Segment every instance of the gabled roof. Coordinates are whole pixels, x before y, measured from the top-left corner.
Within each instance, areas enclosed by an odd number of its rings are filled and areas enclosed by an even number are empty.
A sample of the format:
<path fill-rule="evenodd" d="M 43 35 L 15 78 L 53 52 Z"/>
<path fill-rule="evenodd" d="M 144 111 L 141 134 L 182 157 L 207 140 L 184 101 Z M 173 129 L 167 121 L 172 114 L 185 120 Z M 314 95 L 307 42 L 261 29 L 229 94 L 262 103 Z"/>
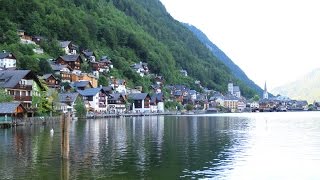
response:
<path fill-rule="evenodd" d="M 0 114 L 10 114 L 15 112 L 17 107 L 20 105 L 25 109 L 21 104 L 20 102 L 7 102 L 3 103 L 0 103 Z"/>
<path fill-rule="evenodd" d="M 52 76 L 54 79 L 58 79 L 52 74 L 45 74 L 41 77 L 40 78 L 45 80 Z"/>
<path fill-rule="evenodd" d="M 68 68 L 71 72 L 72 68 L 68 65 L 67 64 L 65 65 L 52 63 L 51 65 L 50 63 L 50 65 L 54 72 L 55 71 L 60 71 L 65 68 Z"/>
<path fill-rule="evenodd" d="M 101 91 L 103 91 L 104 92 L 102 88 L 91 88 L 83 90 L 78 90 L 79 93 L 83 96 L 94 96 Z"/>
<path fill-rule="evenodd" d="M 91 83 L 89 82 L 91 81 L 87 81 L 83 80 L 84 81 L 77 81 L 73 83 L 73 86 L 77 88 L 86 87 L 88 85 L 91 87 L 93 87 Z"/>
<path fill-rule="evenodd" d="M 95 56 L 94 52 L 93 51 L 85 50 L 81 52 L 83 53 L 83 55 L 87 57 L 94 56 Z"/>
<path fill-rule="evenodd" d="M 111 62 L 109 57 L 107 56 L 102 56 L 100 59 L 100 61 L 110 61 Z"/>
<path fill-rule="evenodd" d="M 77 93 L 62 93 L 58 95 L 59 97 L 59 101 L 63 103 L 71 102 L 75 102 L 77 97 L 78 97 L 79 93 L 75 92 Z"/>
<path fill-rule="evenodd" d="M 134 100 L 143 100 L 150 94 L 146 93 L 134 93 L 132 94 L 127 95 L 130 96 L 128 97 Z"/>
<path fill-rule="evenodd" d="M 155 104 L 157 102 L 162 102 L 165 100 L 163 99 L 164 97 L 163 93 L 156 93 L 158 94 L 154 94 L 151 98 L 150 102 L 151 104 Z"/>
<path fill-rule="evenodd" d="M 112 93 L 114 94 L 110 94 L 108 98 L 108 100 L 114 100 L 112 101 L 119 100 L 122 96 L 124 99 L 124 96 L 120 93 Z"/>
<path fill-rule="evenodd" d="M 0 55 L 0 59 L 3 59 L 7 57 L 11 54 L 11 56 L 12 56 L 16 59 L 14 55 L 12 53 L 8 52 L 1 52 Z"/>
<path fill-rule="evenodd" d="M 70 46 L 68 45 L 72 42 L 70 41 L 60 41 L 59 44 L 61 48 L 66 48 L 68 46 Z"/>
<path fill-rule="evenodd" d="M 194 90 L 190 90 L 189 89 L 188 94 L 193 95 L 197 93 L 198 92 Z"/>
<path fill-rule="evenodd" d="M 34 79 L 40 85 L 39 79 L 38 79 L 36 75 L 29 70 L 3 70 L 1 71 L 0 72 L 0 87 L 5 88 L 12 88 L 14 87 L 18 84 L 20 80 L 26 78 L 28 75 L 28 79 Z"/>
<path fill-rule="evenodd" d="M 68 55 L 60 56 L 60 58 L 61 58 L 65 61 L 71 62 L 74 61 L 76 61 L 79 57 L 81 61 L 81 56 L 80 58 L 79 54 L 75 54 L 77 55 Z"/>
<path fill-rule="evenodd" d="M 105 92 L 109 92 L 113 90 L 113 87 L 111 86 L 104 86 L 106 87 L 102 87 Z"/>

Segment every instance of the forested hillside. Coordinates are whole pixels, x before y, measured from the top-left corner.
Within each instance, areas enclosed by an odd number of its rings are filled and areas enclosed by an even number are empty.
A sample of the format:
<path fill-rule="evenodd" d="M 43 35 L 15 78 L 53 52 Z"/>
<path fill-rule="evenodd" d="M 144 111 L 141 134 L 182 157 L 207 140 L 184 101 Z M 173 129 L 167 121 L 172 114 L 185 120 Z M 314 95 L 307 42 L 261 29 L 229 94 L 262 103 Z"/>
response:
<path fill-rule="evenodd" d="M 46 37 L 46 42 L 41 45 L 47 53 L 47 57 L 57 57 L 60 53 L 55 44 L 59 40 L 71 40 L 77 44 L 82 48 L 93 50 L 98 56 L 107 55 L 111 58 L 114 65 L 117 70 L 113 74 L 127 79 L 135 83 L 142 81 L 140 77 L 133 75 L 130 65 L 135 62 L 143 61 L 147 62 L 150 67 L 151 72 L 162 75 L 165 77 L 167 83 L 179 83 L 192 86 L 195 80 L 200 80 L 202 85 L 222 92 L 226 92 L 228 80 L 239 84 L 243 94 L 248 97 L 252 97 L 255 92 L 239 81 L 223 63 L 217 60 L 207 48 L 198 40 L 196 36 L 179 22 L 173 19 L 166 11 L 163 5 L 157 0 L 35 0 L 1 0 L 0 5 L 0 48 L 12 51 L 17 54 L 18 63 L 18 67 L 22 69 L 25 68 L 42 70 L 33 63 L 28 62 L 38 61 L 29 49 L 17 44 L 19 40 L 16 33 L 18 29 L 22 29 L 30 34 Z M 184 77 L 178 73 L 181 68 L 187 70 L 189 77 Z"/>

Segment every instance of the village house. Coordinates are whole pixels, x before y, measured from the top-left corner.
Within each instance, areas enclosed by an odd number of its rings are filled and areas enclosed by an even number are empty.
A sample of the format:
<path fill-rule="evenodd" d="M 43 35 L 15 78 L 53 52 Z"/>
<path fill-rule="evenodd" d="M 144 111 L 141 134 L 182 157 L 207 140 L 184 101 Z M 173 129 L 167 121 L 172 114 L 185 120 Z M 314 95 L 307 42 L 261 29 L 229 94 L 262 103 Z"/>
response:
<path fill-rule="evenodd" d="M 82 96 L 85 103 L 86 107 L 88 111 L 97 112 L 107 112 L 107 107 L 108 103 L 107 99 L 108 99 L 106 94 L 102 88 L 89 88 L 91 89 L 79 90 L 78 91 L 81 96 Z"/>
<path fill-rule="evenodd" d="M 83 62 L 81 56 L 77 54 L 71 54 L 73 55 L 69 55 L 59 56 L 56 60 L 56 64 L 67 65 L 69 65 L 72 70 L 80 70 L 81 63 Z"/>
<path fill-rule="evenodd" d="M 85 61 L 90 62 L 95 62 L 96 60 L 96 56 L 94 52 L 89 50 L 83 50 L 82 52 L 81 50 L 81 54 L 83 55 Z"/>
<path fill-rule="evenodd" d="M 59 76 L 60 76 L 61 80 L 61 81 L 65 82 L 66 81 L 71 82 L 71 74 L 72 70 L 70 66 L 66 64 L 62 65 L 63 64 L 58 64 L 50 62 L 50 65 L 54 73 L 54 75 Z"/>
<path fill-rule="evenodd" d="M 121 114 L 125 112 L 126 110 L 126 99 L 124 95 L 119 93 L 108 94 L 108 112 L 111 114 Z"/>
<path fill-rule="evenodd" d="M 27 34 L 24 30 L 18 30 L 18 31 L 17 33 L 20 39 L 20 43 L 25 44 L 34 44 L 36 43 L 32 40 L 32 36 Z"/>
<path fill-rule="evenodd" d="M 0 122 L 3 121 L 11 121 L 15 119 L 23 118 L 27 117 L 27 111 L 23 105 L 19 102 L 2 102 L 4 103 L 0 103 Z"/>
<path fill-rule="evenodd" d="M 194 108 L 198 110 L 202 109 L 203 110 L 207 109 L 209 106 L 209 102 L 206 95 L 204 94 L 198 94 L 197 93 L 196 98 L 194 101 Z"/>
<path fill-rule="evenodd" d="M 151 99 L 149 94 L 147 93 L 137 93 L 133 94 L 129 94 L 128 96 L 128 99 L 133 101 L 132 107 L 132 111 L 136 113 L 139 113 L 150 112 L 150 101 Z"/>
<path fill-rule="evenodd" d="M 112 94 L 114 89 L 113 88 L 112 86 L 105 86 L 101 88 L 103 88 L 103 89 L 106 93 L 107 94 Z"/>
<path fill-rule="evenodd" d="M 25 107 L 28 112 L 28 116 L 33 116 L 37 108 L 38 103 L 37 98 L 44 89 L 44 88 L 41 84 L 37 76 L 29 70 L 2 70 L 4 71 L 0 71 L 0 88 L 4 88 L 7 93 L 8 91 L 8 94 L 13 96 L 15 101 L 19 101 Z"/>
<path fill-rule="evenodd" d="M 93 88 L 99 87 L 98 86 L 98 80 L 94 75 L 85 73 L 75 74 L 77 73 L 72 73 L 71 76 L 71 82 L 84 81 L 89 81 L 91 84 Z"/>
<path fill-rule="evenodd" d="M 111 80 L 110 84 L 114 90 L 114 91 L 119 93 L 126 94 L 127 92 L 126 85 L 126 81 L 122 79 L 116 79 L 112 77 L 110 79 L 110 82 Z"/>
<path fill-rule="evenodd" d="M 297 111 L 304 111 L 308 110 L 308 103 L 309 102 L 305 101 L 292 100 L 288 102 L 288 110 Z"/>
<path fill-rule="evenodd" d="M 224 104 L 223 106 L 228 109 L 231 111 L 229 112 L 237 112 L 238 108 L 239 99 L 235 96 L 231 95 L 228 95 L 224 97 Z"/>
<path fill-rule="evenodd" d="M 163 76 L 156 75 L 154 79 L 155 83 L 158 85 L 162 86 L 164 84 L 164 80 Z"/>
<path fill-rule="evenodd" d="M 73 86 L 74 89 L 79 90 L 83 90 L 87 89 L 94 88 L 90 81 L 84 80 L 79 80 L 81 81 L 76 81 L 70 84 L 72 86 Z"/>
<path fill-rule="evenodd" d="M 111 59 L 107 56 L 103 56 L 101 57 L 99 62 L 104 64 L 104 66 L 108 66 L 111 70 L 113 67 L 113 65 Z"/>
<path fill-rule="evenodd" d="M 16 61 L 17 61 L 15 57 L 12 53 L 4 51 L 1 53 L 0 54 L 0 68 L 7 69 L 15 69 L 16 67 Z"/>
<path fill-rule="evenodd" d="M 77 92 L 73 92 L 75 93 L 59 93 L 58 98 L 59 96 L 60 107 L 58 108 L 61 112 L 65 113 L 68 112 L 75 113 L 75 110 L 76 100 L 79 96 L 81 98 L 80 94 Z"/>
<path fill-rule="evenodd" d="M 46 85 L 50 88 L 59 90 L 60 88 L 60 80 L 56 78 L 53 74 L 46 74 L 40 77 L 39 78 L 39 79 L 43 79 L 44 80 Z"/>
<path fill-rule="evenodd" d="M 36 43 L 38 46 L 41 42 L 41 41 L 45 40 L 45 37 L 36 35 L 32 36 L 32 41 Z"/>
<path fill-rule="evenodd" d="M 259 111 L 262 112 L 267 112 L 274 111 L 276 109 L 276 105 L 274 101 L 267 99 L 263 99 L 259 101 Z"/>
<path fill-rule="evenodd" d="M 157 93 L 153 95 L 152 96 L 150 102 L 150 112 L 164 112 L 164 97 L 163 93 Z"/>
<path fill-rule="evenodd" d="M 67 55 L 76 55 L 77 53 L 77 48 L 79 48 L 75 45 L 71 43 L 73 42 L 69 41 L 61 41 L 60 40 L 59 45 L 63 52 Z"/>
<path fill-rule="evenodd" d="M 239 100 L 238 103 L 237 111 L 239 112 L 243 112 L 245 110 L 246 106 L 246 105 L 245 101 L 241 100 Z"/>
<path fill-rule="evenodd" d="M 151 85 L 151 89 L 152 88 L 154 93 L 161 93 L 162 89 L 161 91 L 161 86 L 158 84 L 153 84 L 155 85 Z"/>
<path fill-rule="evenodd" d="M 135 70 L 133 71 L 135 71 L 142 77 L 148 74 L 149 73 L 149 69 L 147 65 L 147 63 L 139 62 L 140 63 L 136 63 L 130 66 Z"/>
<path fill-rule="evenodd" d="M 251 101 L 253 102 L 249 102 L 249 104 L 251 111 L 253 111 L 254 112 L 259 110 L 260 106 L 259 107 L 259 102 L 255 101 Z"/>

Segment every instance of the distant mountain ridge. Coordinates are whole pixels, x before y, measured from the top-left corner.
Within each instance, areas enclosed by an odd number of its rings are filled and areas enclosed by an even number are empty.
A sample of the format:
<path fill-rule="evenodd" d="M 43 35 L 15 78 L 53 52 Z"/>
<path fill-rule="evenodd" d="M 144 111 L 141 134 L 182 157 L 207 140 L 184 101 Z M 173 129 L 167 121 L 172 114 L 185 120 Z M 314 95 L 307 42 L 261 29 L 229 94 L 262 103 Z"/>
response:
<path fill-rule="evenodd" d="M 310 103 L 313 103 L 315 101 L 320 101 L 320 82 L 319 84 L 320 78 L 320 68 L 312 71 L 301 78 L 293 82 L 276 88 L 271 91 L 275 94 L 278 94 L 290 97 L 292 99 L 303 100 L 307 100 L 309 104 Z"/>
<path fill-rule="evenodd" d="M 189 24 L 183 24 L 194 33 L 202 43 L 204 43 L 207 47 L 217 59 L 224 63 L 231 71 L 231 72 L 234 76 L 238 78 L 242 81 L 248 86 L 254 90 L 260 94 L 258 95 L 262 96 L 263 92 L 263 89 L 256 84 L 250 79 L 247 76 L 240 67 L 233 62 L 227 55 L 214 44 L 213 44 L 203 32 L 194 26 Z"/>

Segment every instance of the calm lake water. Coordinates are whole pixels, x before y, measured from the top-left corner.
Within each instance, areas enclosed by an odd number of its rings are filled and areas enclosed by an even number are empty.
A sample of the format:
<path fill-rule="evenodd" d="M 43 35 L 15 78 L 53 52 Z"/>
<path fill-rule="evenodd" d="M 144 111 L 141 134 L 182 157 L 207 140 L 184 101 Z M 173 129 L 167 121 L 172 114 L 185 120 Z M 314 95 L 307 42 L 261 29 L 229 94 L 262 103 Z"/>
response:
<path fill-rule="evenodd" d="M 320 112 L 300 112 L 298 113 L 264 113 L 181 116 L 144 117 L 111 119 L 80 120 L 71 122 L 69 134 L 69 160 L 61 159 L 61 129 L 59 124 L 43 126 L 36 125 L 6 129 L 0 129 L 0 179 L 175 179 L 184 178 L 189 179 L 193 178 L 250 180 L 275 179 L 320 179 Z M 54 134 L 50 133 L 50 128 L 54 128 Z"/>

